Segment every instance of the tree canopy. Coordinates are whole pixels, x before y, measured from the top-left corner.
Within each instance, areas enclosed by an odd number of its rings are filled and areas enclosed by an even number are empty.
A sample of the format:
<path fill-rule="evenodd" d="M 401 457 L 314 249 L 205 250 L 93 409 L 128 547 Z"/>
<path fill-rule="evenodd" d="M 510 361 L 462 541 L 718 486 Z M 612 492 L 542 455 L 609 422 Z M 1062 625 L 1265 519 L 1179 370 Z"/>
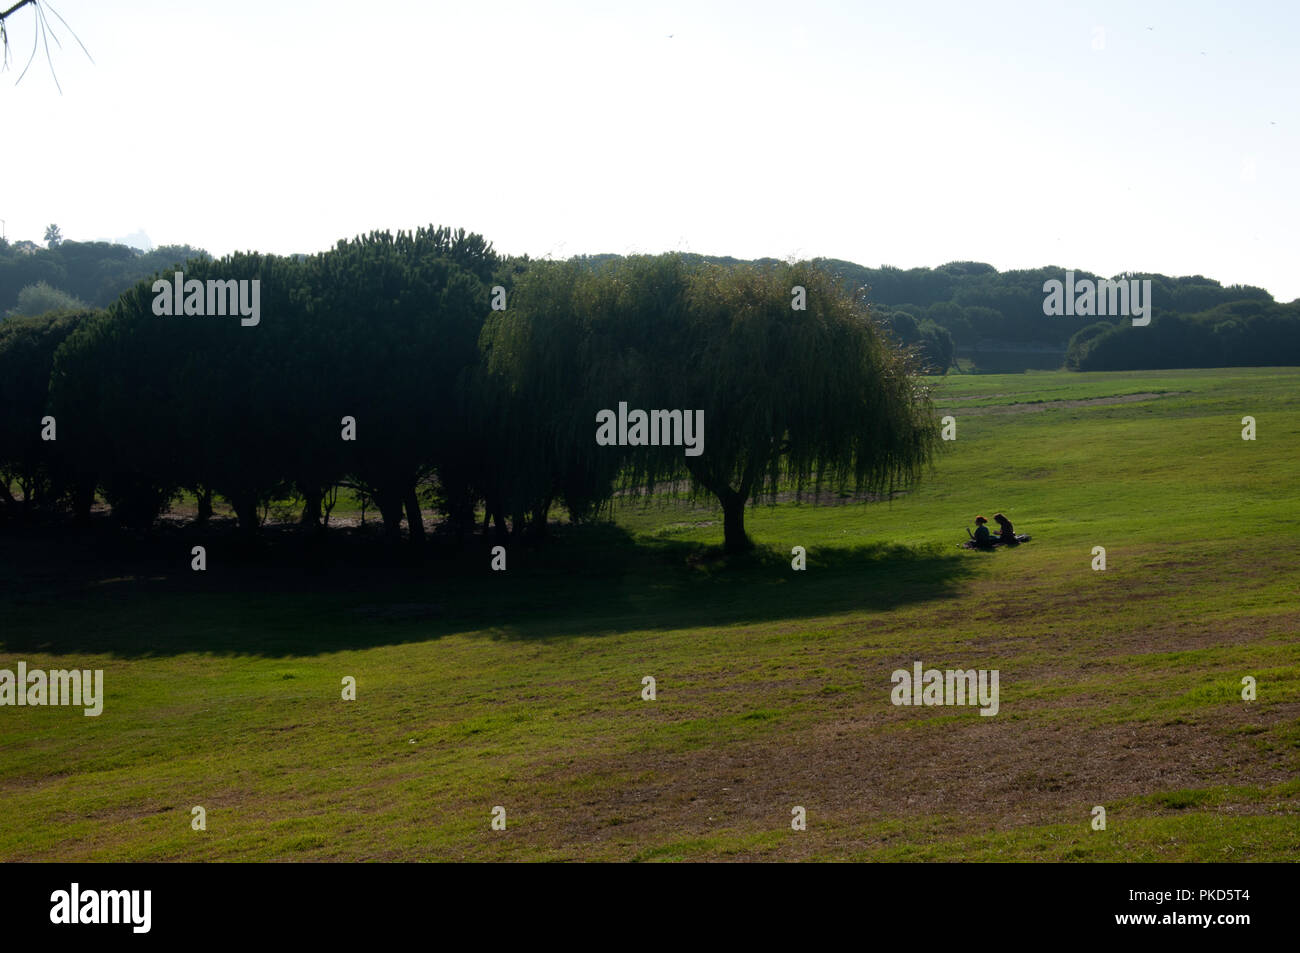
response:
<path fill-rule="evenodd" d="M 939 320 L 1004 322 L 1005 297 L 1027 296 L 1032 274 L 1037 325 L 1052 324 L 1042 313 L 1041 271 L 1007 278 L 979 263 L 954 263 L 928 277 L 884 270 L 885 286 L 931 304 L 868 305 L 875 292 L 829 261 L 740 263 L 685 255 L 580 258 L 562 262 L 502 258 L 481 235 L 432 226 L 409 232 L 372 232 L 313 256 L 235 255 L 168 261 L 181 248 L 150 256 L 68 241 L 46 250 L 6 246 L 0 265 L 29 277 L 54 267 L 72 287 L 105 287 L 149 261 L 155 265 L 99 312 L 38 279 L 19 293 L 19 309 L 51 313 L 0 322 L 0 512 L 24 518 L 66 511 L 84 519 L 97 492 L 124 526 L 149 527 L 182 490 L 197 496 L 201 514 L 215 495 L 227 500 L 250 538 L 271 501 L 296 498 L 304 528 L 318 531 L 340 485 L 377 505 L 388 540 L 423 541 L 427 507 L 442 513 L 439 527 L 463 540 L 478 515 L 500 535 L 543 534 L 557 503 L 576 521 L 590 518 L 618 493 L 635 496 L 667 488 L 718 501 L 728 550 L 746 549 L 745 507 L 781 494 L 836 492 L 883 498 L 918 481 L 939 445 L 926 374 L 949 367 L 955 342 Z M 1300 361 L 1299 307 L 1197 280 L 1170 284 L 1164 291 L 1209 308 L 1191 315 L 1157 310 L 1150 325 L 1082 318 L 1068 345 L 1068 365 L 1081 370 Z M 57 422 L 57 440 L 44 438 L 46 418 Z"/>
<path fill-rule="evenodd" d="M 431 227 L 409 232 L 371 232 L 309 258 L 240 253 L 215 260 L 203 255 L 139 281 L 101 312 L 15 320 L 0 344 L 0 359 L 18 368 L 0 414 L 13 436 L 4 471 L 21 485 L 8 504 L 44 497 L 84 502 L 98 490 L 122 525 L 148 528 L 180 490 L 229 501 L 245 534 L 255 534 L 267 504 L 295 495 L 303 504 L 302 524 L 320 527 L 322 502 L 338 485 L 350 486 L 377 504 L 389 539 L 423 540 L 425 505 L 441 511 L 443 526 L 463 538 L 479 509 L 501 534 L 542 533 L 557 502 L 577 521 L 590 517 L 619 489 L 635 494 L 678 484 L 723 506 L 726 547 L 745 549 L 744 507 L 787 486 L 797 493 L 833 486 L 885 494 L 916 479 L 935 446 L 934 421 L 916 350 L 907 348 L 826 270 L 812 263 L 723 266 L 673 255 L 558 262 L 502 259 L 479 235 Z M 627 407 L 663 422 L 663 439 L 600 440 L 599 417 Z M 213 295 L 255 289 L 261 313 L 253 319 L 224 306 L 212 314 Z M 58 420 L 58 444 L 40 445 L 38 423 L 47 414 Z"/>

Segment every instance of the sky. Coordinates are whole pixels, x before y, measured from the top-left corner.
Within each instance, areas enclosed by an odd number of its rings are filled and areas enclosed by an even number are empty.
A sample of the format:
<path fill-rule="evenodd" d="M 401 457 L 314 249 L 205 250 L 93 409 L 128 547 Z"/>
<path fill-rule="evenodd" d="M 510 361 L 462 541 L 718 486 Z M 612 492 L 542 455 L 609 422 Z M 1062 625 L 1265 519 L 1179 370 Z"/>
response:
<path fill-rule="evenodd" d="M 94 59 L 92 64 L 46 4 L 60 94 L 43 51 L 15 86 L 37 32 L 30 7 L 9 18 L 11 69 L 0 75 L 0 213 L 7 238 L 41 240 L 49 222 L 77 241 L 145 234 L 154 245 L 186 243 L 211 251 L 315 252 L 362 232 L 440 224 L 480 232 L 502 253 L 561 258 L 576 254 L 684 251 L 740 257 L 829 257 L 909 268 L 972 259 L 1003 269 L 1051 265 L 1099 272 L 1150 271 L 1262 286 L 1283 302 L 1300 297 L 1300 3 L 1182 3 L 760 2 L 279 2 L 275 0 L 53 0 Z"/>

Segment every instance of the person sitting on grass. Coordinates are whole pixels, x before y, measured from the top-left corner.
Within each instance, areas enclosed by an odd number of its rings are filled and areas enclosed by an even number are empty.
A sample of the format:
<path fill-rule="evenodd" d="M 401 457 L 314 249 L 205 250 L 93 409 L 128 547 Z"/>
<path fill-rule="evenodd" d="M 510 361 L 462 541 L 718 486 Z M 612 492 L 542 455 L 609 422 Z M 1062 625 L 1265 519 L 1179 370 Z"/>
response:
<path fill-rule="evenodd" d="M 1018 541 L 1015 536 L 1013 526 L 1007 517 L 1000 513 L 994 515 L 994 520 L 1000 525 L 1000 532 L 997 538 L 997 542 L 1003 545 L 1018 545 Z"/>
<path fill-rule="evenodd" d="M 975 518 L 976 528 L 972 538 L 976 547 L 987 549 L 992 548 L 995 544 L 994 540 L 987 526 L 988 520 L 980 514 Z"/>

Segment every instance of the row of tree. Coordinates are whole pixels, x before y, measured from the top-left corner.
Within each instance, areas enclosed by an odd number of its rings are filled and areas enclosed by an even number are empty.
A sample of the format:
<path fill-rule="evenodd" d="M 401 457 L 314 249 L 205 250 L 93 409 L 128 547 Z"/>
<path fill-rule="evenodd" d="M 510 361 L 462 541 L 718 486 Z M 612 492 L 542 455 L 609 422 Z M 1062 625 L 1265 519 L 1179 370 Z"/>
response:
<path fill-rule="evenodd" d="M 855 286 L 867 286 L 872 306 L 907 312 L 919 320 L 927 319 L 948 330 L 958 346 L 969 347 L 981 342 L 998 342 L 1004 345 L 1059 347 L 1063 351 L 1074 334 L 1096 321 L 1096 317 L 1046 317 L 1043 310 L 1045 281 L 1063 279 L 1065 268 L 1049 267 L 1000 272 L 988 264 L 976 262 L 954 262 L 935 268 L 869 268 L 841 260 L 824 260 L 820 263 Z M 1202 276 L 1171 277 L 1154 273 L 1131 273 L 1115 277 L 1150 280 L 1154 316 L 1190 315 L 1235 302 L 1273 303 L 1273 297 L 1263 288 L 1240 285 L 1226 286 Z M 1075 270 L 1076 280 L 1106 278 L 1086 271 Z"/>
<path fill-rule="evenodd" d="M 48 308 L 51 294 L 63 294 L 67 301 L 81 302 L 90 307 L 105 307 L 136 282 L 179 261 L 207 257 L 204 251 L 186 245 L 161 247 L 147 253 L 125 245 L 105 242 L 77 242 L 51 238 L 45 249 L 30 241 L 8 242 L 0 238 L 0 314 L 40 315 Z M 26 301 L 20 300 L 23 290 L 40 287 L 35 297 L 30 290 Z"/>
<path fill-rule="evenodd" d="M 1045 317 L 1043 282 L 1063 277 L 1064 268 L 1041 268 L 1000 272 L 981 262 L 952 262 L 936 268 L 870 268 L 838 259 L 822 259 L 817 263 L 843 281 L 850 291 L 864 289 L 872 308 L 882 315 L 905 316 L 890 319 L 900 337 L 915 346 L 931 370 L 945 371 L 959 348 L 967 356 L 1004 351 L 1037 350 L 1063 355 L 1074 335 L 1098 320 L 1092 317 Z M 200 250 L 178 245 L 146 253 L 121 245 L 64 241 L 52 225 L 48 249 L 31 242 L 0 243 L 0 313 L 31 315 L 58 308 L 107 305 L 137 281 L 176 262 L 207 256 Z M 1122 277 L 1152 280 L 1153 317 L 1194 317 L 1227 305 L 1250 303 L 1270 305 L 1275 302 L 1265 289 L 1240 285 L 1226 286 L 1202 276 L 1170 277 L 1158 274 L 1129 274 Z M 780 263 L 770 258 L 747 263 L 733 258 L 685 255 L 687 265 L 714 264 L 730 267 L 745 264 L 767 269 Z M 589 271 L 618 260 L 617 255 L 594 255 L 574 260 Z M 1176 352 L 1203 353 L 1194 339 Z M 1187 326 L 1175 321 L 1167 323 L 1166 335 Z M 1077 270 L 1076 278 L 1097 280 L 1100 276 Z"/>
<path fill-rule="evenodd" d="M 339 485 L 352 486 L 376 503 L 389 538 L 424 539 L 422 504 L 437 508 L 448 531 L 470 533 L 478 511 L 501 533 L 543 532 L 557 502 L 576 520 L 592 515 L 619 487 L 637 493 L 668 483 L 720 502 L 728 549 L 745 549 L 744 506 L 781 488 L 847 487 L 881 494 L 915 481 L 936 445 L 936 424 L 917 358 L 826 270 L 808 263 L 723 268 L 668 255 L 601 262 L 502 260 L 481 236 L 429 227 L 412 233 L 372 233 L 306 259 L 249 254 L 191 260 L 182 267 L 186 280 L 260 281 L 260 322 L 248 328 L 236 317 L 157 315 L 152 279 L 136 284 L 106 310 L 0 321 L 0 505 L 11 513 L 70 511 L 85 520 L 98 493 L 121 524 L 148 527 L 182 490 L 196 495 L 203 518 L 216 494 L 230 502 L 243 532 L 255 533 L 263 506 L 297 494 L 305 527 L 319 528 Z M 606 447 L 595 440 L 598 412 L 629 407 L 704 411 L 704 452 L 631 440 Z"/>
<path fill-rule="evenodd" d="M 956 356 L 954 339 L 948 330 L 928 318 L 919 320 L 909 312 L 885 307 L 873 307 L 873 312 L 901 343 L 914 347 L 925 369 L 931 373 L 944 374 L 954 365 Z"/>
<path fill-rule="evenodd" d="M 1084 371 L 1155 369 L 1193 367 L 1265 366 L 1300 366 L 1300 301 L 1285 305 L 1254 300 L 1225 303 L 1195 315 L 1164 314 L 1155 318 L 1149 326 L 1135 327 L 1126 319 L 1093 323 L 1081 330 L 1071 339 L 1066 357 L 1067 368 Z"/>

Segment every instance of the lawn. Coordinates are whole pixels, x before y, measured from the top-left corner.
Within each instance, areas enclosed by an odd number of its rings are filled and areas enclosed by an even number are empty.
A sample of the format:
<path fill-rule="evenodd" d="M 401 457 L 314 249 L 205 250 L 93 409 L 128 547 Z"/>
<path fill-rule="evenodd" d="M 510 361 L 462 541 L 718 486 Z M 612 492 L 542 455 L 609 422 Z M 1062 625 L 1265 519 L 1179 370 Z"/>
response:
<path fill-rule="evenodd" d="M 106 699 L 97 719 L 68 707 L 0 707 L 0 860 L 1297 860 L 1300 851 L 1300 368 L 953 376 L 934 382 L 938 414 L 955 416 L 957 432 L 921 485 L 886 502 L 780 500 L 748 511 L 747 526 L 760 549 L 749 557 L 720 558 L 721 511 L 686 499 L 618 500 L 612 523 L 558 527 L 545 545 L 507 544 L 508 570 L 491 572 L 487 542 L 437 552 L 418 565 L 351 565 L 346 546 L 324 561 L 210 546 L 206 573 L 190 571 L 190 541 L 177 531 L 147 543 L 92 535 L 0 536 L 0 667 L 103 669 Z M 891 704 L 891 672 L 917 662 L 940 669 L 995 669 L 1001 674 L 999 714 L 983 718 L 976 707 L 907 707 Z M 976 515 L 1002 510 L 1034 541 L 1017 549 L 983 554 L 957 548 Z M 806 548 L 807 570 L 791 570 L 792 547 Z M 1257 419 L 1257 440 L 1241 439 L 1244 415 Z M 207 830 L 191 829 L 192 807 L 205 807 Z M 806 809 L 807 830 L 791 830 L 792 808 Z M 343 677 L 356 678 L 356 701 L 341 699 Z M 1243 677 L 1255 678 L 1257 699 L 1242 700 Z M 1106 829 L 1092 829 L 1094 807 L 1106 808 Z M 1106 570 L 1092 570 L 1096 546 L 1106 548 Z M 493 807 L 505 808 L 505 830 L 492 829 Z M 655 678 L 656 699 L 642 700 L 644 677 Z"/>

